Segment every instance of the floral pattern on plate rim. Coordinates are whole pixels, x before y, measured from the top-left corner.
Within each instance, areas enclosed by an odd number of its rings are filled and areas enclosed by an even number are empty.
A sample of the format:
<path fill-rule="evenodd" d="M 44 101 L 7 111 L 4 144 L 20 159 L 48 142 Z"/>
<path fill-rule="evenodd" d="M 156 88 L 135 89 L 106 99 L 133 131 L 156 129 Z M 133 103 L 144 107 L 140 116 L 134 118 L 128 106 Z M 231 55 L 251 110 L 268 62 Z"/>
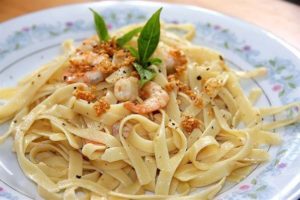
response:
<path fill-rule="evenodd" d="M 195 39 L 196 43 L 203 40 L 225 50 L 233 52 L 247 62 L 255 67 L 266 66 L 269 70 L 268 77 L 272 84 L 271 89 L 279 98 L 283 104 L 293 101 L 300 100 L 300 96 L 290 97 L 289 94 L 295 90 L 300 82 L 300 70 L 289 60 L 284 58 L 278 57 L 271 58 L 267 60 L 262 60 L 258 59 L 259 51 L 242 39 L 228 28 L 208 22 L 194 22 L 197 30 L 197 35 Z M 300 139 L 293 138 L 292 132 L 299 129 L 300 125 L 286 127 L 284 134 L 285 140 L 291 141 L 289 144 L 285 143 L 279 148 L 276 155 L 273 159 L 257 177 L 252 179 L 249 183 L 240 183 L 237 190 L 233 191 L 221 199 L 268 199 L 272 189 L 265 183 L 264 178 L 273 175 L 278 175 L 288 168 L 290 163 L 294 161 L 293 158 L 285 159 L 284 154 L 289 150 L 296 154 L 300 154 L 300 150 L 296 148 L 300 143 Z M 52 24 L 35 24 L 26 26 L 8 36 L 4 42 L 0 44 L 0 61 L 10 53 L 26 47 L 37 42 L 45 41 L 51 38 L 57 37 L 64 34 L 90 31 L 94 29 L 93 23 L 82 20 L 74 20 L 76 21 L 59 22 Z M 130 9 L 124 9 L 120 12 L 116 8 L 105 10 L 102 14 L 107 22 L 109 30 L 129 24 L 145 21 L 146 17 L 144 13 L 139 12 L 136 8 L 133 13 Z M 4 187 L 0 187 L 0 197 L 17 200 L 19 198 L 9 193 Z M 167 22 L 174 23 L 179 23 L 185 21 L 172 19 L 163 19 Z M 289 116 L 299 112 L 299 110 L 295 109 L 286 114 Z"/>

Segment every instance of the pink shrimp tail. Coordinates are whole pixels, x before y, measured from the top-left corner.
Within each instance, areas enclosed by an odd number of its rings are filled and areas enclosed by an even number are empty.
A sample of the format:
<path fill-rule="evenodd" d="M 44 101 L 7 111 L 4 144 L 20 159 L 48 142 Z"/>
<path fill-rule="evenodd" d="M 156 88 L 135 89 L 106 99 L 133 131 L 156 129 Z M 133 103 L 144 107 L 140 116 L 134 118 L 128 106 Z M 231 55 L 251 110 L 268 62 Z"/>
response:
<path fill-rule="evenodd" d="M 150 112 L 146 109 L 146 108 L 139 104 L 135 104 L 131 102 L 125 102 L 124 105 L 124 107 L 132 112 L 140 114 L 145 114 Z"/>

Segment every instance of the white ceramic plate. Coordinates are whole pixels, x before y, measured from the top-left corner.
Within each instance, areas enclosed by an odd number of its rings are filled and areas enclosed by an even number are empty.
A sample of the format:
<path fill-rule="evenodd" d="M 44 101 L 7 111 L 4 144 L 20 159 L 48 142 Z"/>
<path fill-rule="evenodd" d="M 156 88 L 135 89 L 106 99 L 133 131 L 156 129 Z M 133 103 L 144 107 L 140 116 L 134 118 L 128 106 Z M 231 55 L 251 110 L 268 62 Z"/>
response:
<path fill-rule="evenodd" d="M 94 33 L 93 22 L 89 7 L 96 9 L 105 17 L 110 29 L 114 29 L 124 25 L 143 21 L 159 7 L 163 5 L 162 20 L 172 23 L 185 22 L 194 24 L 197 29 L 197 35 L 194 42 L 216 49 L 224 55 L 229 65 L 246 70 L 262 65 L 269 68 L 268 78 L 257 80 L 253 79 L 242 84 L 247 91 L 251 87 L 261 87 L 265 93 L 257 106 L 280 105 L 300 100 L 300 54 L 294 49 L 269 33 L 242 21 L 208 10 L 189 6 L 164 4 L 149 2 L 129 2 L 103 2 L 72 5 L 50 9 L 23 16 L 0 24 L 0 87 L 13 86 L 23 76 L 60 54 L 60 44 L 65 39 L 72 38 L 76 41 L 80 41 Z M 300 133 L 300 124 L 278 130 L 284 141 L 281 146 L 268 148 L 271 155 L 270 162 L 260 165 L 246 178 L 238 184 L 229 184 L 218 194 L 217 199 L 295 199 L 300 188 Z M 25 177 L 19 167 L 15 155 L 11 150 L 11 140 L 7 140 L 0 148 L 0 199 L 39 199 L 35 184 Z M 289 115 L 298 113 L 298 110 L 293 110 Z M 4 132 L 6 127 L 2 126 L 0 130 Z"/>

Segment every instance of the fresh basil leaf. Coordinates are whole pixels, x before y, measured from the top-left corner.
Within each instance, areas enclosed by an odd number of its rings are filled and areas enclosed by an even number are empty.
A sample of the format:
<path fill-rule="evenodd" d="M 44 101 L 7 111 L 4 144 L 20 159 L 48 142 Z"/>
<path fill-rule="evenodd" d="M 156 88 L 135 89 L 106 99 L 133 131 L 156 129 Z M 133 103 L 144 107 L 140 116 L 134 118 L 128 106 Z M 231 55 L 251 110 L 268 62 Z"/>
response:
<path fill-rule="evenodd" d="M 100 40 L 107 41 L 110 39 L 109 33 L 108 32 L 107 27 L 104 20 L 101 15 L 100 16 L 97 12 L 90 8 L 90 9 L 93 13 L 94 18 L 94 22 L 96 30 L 97 33 Z"/>
<path fill-rule="evenodd" d="M 141 87 L 143 87 L 146 83 L 150 81 L 155 77 L 156 73 L 151 69 L 145 68 L 141 65 L 137 63 L 135 63 L 133 64 L 138 73 L 140 77 L 140 81 L 139 82 Z"/>
<path fill-rule="evenodd" d="M 155 12 L 147 22 L 143 28 L 139 36 L 138 41 L 138 49 L 140 61 L 141 65 L 145 65 L 147 61 L 154 52 L 159 42 L 160 36 L 160 15 L 162 8 L 161 8 Z"/>
<path fill-rule="evenodd" d="M 122 47 L 128 42 L 136 35 L 142 30 L 142 27 L 137 27 L 139 28 L 136 28 L 132 30 L 125 34 L 121 37 L 116 40 L 118 46 Z"/>
<path fill-rule="evenodd" d="M 133 48 L 135 47 L 129 46 L 124 47 L 128 50 L 129 50 L 129 51 L 133 57 L 134 56 L 136 59 L 137 57 L 137 61 L 139 59 L 139 55 L 137 49 Z"/>
<path fill-rule="evenodd" d="M 159 58 L 151 58 L 150 60 L 149 58 L 149 63 L 153 65 L 157 65 L 162 63 L 162 60 Z"/>

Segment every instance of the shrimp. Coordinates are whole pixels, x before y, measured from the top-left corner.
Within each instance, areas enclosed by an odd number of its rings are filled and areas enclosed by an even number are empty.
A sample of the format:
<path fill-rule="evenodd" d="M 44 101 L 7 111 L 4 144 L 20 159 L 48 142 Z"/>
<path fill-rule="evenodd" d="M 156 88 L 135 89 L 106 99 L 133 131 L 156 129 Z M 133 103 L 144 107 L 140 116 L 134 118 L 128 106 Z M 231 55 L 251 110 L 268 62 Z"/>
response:
<path fill-rule="evenodd" d="M 84 73 L 72 73 L 68 71 L 63 74 L 63 79 L 68 83 L 82 82 L 90 84 L 96 84 L 104 80 L 105 76 L 102 72 L 97 70 L 92 70 L 94 71 L 88 71 Z"/>
<path fill-rule="evenodd" d="M 145 114 L 150 113 L 166 106 L 169 100 L 169 96 L 167 92 L 163 90 L 161 86 L 156 83 L 151 81 L 145 85 L 142 92 L 145 94 L 146 98 L 143 103 L 139 104 L 135 104 L 132 102 L 128 102 L 124 103 L 125 108 L 135 113 L 141 114 Z"/>
<path fill-rule="evenodd" d="M 134 77 L 130 77 L 126 78 L 122 78 L 118 80 L 115 84 L 114 89 L 114 93 L 117 100 L 122 102 L 127 101 L 132 101 L 136 99 L 138 95 L 138 79 Z"/>
<path fill-rule="evenodd" d="M 96 66 L 106 62 L 107 59 L 109 59 L 107 56 L 103 55 L 99 55 L 95 53 L 90 51 L 86 51 L 82 52 L 80 49 L 75 55 L 71 57 L 69 61 L 71 66 L 70 67 L 63 75 L 64 80 L 68 83 L 80 82 L 84 82 L 90 84 L 95 84 L 99 82 L 104 80 L 105 76 L 106 75 L 94 66 Z"/>
<path fill-rule="evenodd" d="M 94 47 L 98 45 L 99 41 L 98 36 L 96 35 L 92 36 L 91 38 L 85 39 L 82 43 L 82 44 L 79 48 L 84 51 L 91 51 L 95 48 Z"/>
<path fill-rule="evenodd" d="M 155 56 L 161 56 L 166 68 L 168 73 L 174 72 L 175 71 L 179 73 L 187 69 L 186 68 L 187 59 L 183 52 L 176 48 L 170 47 L 164 44 L 165 43 L 160 43 L 156 53 Z"/>

